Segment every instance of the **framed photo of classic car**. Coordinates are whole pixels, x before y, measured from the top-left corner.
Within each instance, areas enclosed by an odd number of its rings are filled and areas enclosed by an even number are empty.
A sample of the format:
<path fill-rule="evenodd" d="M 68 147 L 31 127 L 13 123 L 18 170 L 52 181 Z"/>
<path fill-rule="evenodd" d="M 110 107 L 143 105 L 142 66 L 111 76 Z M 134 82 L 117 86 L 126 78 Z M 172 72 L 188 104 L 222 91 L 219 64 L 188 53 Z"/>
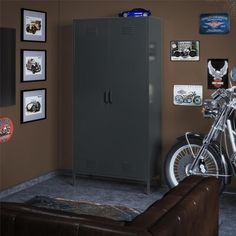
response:
<path fill-rule="evenodd" d="M 47 55 L 46 50 L 34 50 L 22 49 L 21 52 L 21 82 L 25 82 L 42 81 L 46 80 L 46 71 L 47 65 L 46 60 Z"/>
<path fill-rule="evenodd" d="M 200 42 L 195 40 L 174 40 L 170 42 L 170 55 L 171 61 L 199 61 L 200 57 Z"/>
<path fill-rule="evenodd" d="M 34 121 L 46 119 L 46 97 L 47 93 L 45 88 L 40 88 L 42 89 L 26 90 L 22 90 L 21 93 L 21 123 L 33 122 Z"/>
<path fill-rule="evenodd" d="M 47 13 L 43 11 L 39 11 L 27 9 L 21 9 L 21 15 L 22 13 L 21 20 L 21 40 L 24 41 L 44 42 L 46 42 L 47 31 L 46 27 L 47 23 Z"/>

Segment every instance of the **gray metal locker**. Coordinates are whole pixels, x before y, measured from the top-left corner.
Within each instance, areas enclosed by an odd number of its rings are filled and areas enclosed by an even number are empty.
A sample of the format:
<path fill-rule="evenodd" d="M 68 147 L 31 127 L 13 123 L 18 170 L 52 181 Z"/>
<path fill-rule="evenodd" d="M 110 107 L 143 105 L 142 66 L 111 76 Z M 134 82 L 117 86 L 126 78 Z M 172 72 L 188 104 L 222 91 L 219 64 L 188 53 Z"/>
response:
<path fill-rule="evenodd" d="M 73 28 L 74 32 L 74 160 L 73 175 L 80 174 L 133 180 L 145 182 L 149 192 L 151 178 L 160 174 L 159 168 L 161 136 L 160 132 L 161 126 L 161 28 L 159 19 L 152 17 L 143 17 L 133 18 L 107 18 L 74 20 Z"/>

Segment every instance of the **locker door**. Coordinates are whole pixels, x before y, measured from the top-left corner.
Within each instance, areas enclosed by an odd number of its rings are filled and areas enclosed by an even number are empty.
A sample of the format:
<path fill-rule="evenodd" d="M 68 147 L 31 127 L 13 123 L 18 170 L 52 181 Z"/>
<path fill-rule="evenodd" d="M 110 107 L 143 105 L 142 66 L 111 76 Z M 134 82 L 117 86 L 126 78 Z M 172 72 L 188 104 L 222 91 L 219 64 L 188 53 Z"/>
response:
<path fill-rule="evenodd" d="M 147 43 L 148 31 L 146 19 L 136 18 L 126 18 L 122 19 L 113 19 L 111 26 L 111 62 L 110 73 L 112 98 L 111 115 L 111 119 L 115 125 L 113 128 L 114 136 L 112 137 L 113 141 L 112 157 L 116 166 L 117 175 L 132 179 L 145 180 L 147 176 L 148 146 L 148 72 L 147 49 Z"/>
<path fill-rule="evenodd" d="M 107 153 L 107 146 L 109 142 L 108 129 L 109 131 L 109 107 L 107 103 L 108 89 L 107 80 L 108 82 L 107 66 L 109 62 L 108 53 L 109 41 L 108 43 L 109 27 L 109 22 L 101 20 L 80 20 L 75 23 L 74 31 L 75 33 L 75 72 L 74 92 L 75 102 L 74 106 L 75 118 L 75 128 L 74 132 L 75 142 L 75 167 L 77 172 L 85 174 L 103 175 L 102 171 L 103 159 Z"/>

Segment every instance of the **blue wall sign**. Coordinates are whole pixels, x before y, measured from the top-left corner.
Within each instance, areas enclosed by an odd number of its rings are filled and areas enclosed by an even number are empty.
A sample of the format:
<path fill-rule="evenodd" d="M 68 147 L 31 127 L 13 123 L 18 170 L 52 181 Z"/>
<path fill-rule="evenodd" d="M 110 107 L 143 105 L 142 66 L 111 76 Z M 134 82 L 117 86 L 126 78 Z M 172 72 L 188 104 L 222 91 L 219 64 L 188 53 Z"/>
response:
<path fill-rule="evenodd" d="M 221 13 L 219 14 L 201 14 L 200 17 L 200 25 L 199 23 L 200 30 L 200 34 L 225 34 L 229 33 L 230 28 L 230 24 L 229 15 L 226 13 Z"/>

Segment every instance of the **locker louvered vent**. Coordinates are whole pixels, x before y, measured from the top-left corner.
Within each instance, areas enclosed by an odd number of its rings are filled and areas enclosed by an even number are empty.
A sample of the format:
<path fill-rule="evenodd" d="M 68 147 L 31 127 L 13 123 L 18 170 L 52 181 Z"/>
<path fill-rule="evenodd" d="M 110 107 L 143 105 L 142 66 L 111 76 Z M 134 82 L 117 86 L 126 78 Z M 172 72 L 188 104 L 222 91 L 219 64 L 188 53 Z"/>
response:
<path fill-rule="evenodd" d="M 131 35 L 135 33 L 135 27 L 133 26 L 125 26 L 121 28 L 123 29 L 121 31 L 122 35 Z"/>
<path fill-rule="evenodd" d="M 97 27 L 95 27 L 89 26 L 91 27 L 87 27 L 86 30 L 86 35 L 91 36 L 97 36 L 98 32 L 98 31 Z"/>
<path fill-rule="evenodd" d="M 150 42 L 149 45 L 149 61 L 155 61 L 156 59 L 157 54 L 156 47 L 156 42 Z"/>

